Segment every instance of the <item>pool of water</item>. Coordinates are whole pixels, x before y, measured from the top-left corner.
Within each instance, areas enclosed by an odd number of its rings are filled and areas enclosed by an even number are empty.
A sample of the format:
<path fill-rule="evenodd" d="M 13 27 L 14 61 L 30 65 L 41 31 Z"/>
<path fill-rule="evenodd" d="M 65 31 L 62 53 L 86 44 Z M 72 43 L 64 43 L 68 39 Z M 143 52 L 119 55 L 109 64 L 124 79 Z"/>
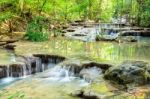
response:
<path fill-rule="evenodd" d="M 51 38 L 51 40 L 47 42 L 36 42 L 38 43 L 33 42 L 21 41 L 16 43 L 17 47 L 16 46 L 15 54 L 20 55 L 29 55 L 40 53 L 47 54 L 51 54 L 64 56 L 68 58 L 79 60 L 93 60 L 93 61 L 111 63 L 117 64 L 125 60 L 141 60 L 149 62 L 150 60 L 150 53 L 148 53 L 150 50 L 150 38 L 148 38 L 138 37 L 139 42 L 135 43 L 126 43 L 104 42 L 84 42 L 77 40 L 73 40 L 60 37 L 61 38 Z M 42 73 L 38 73 L 37 75 L 34 75 L 18 81 L 18 79 L 10 78 L 2 79 L 0 82 L 0 87 L 2 88 L 6 88 L 6 90 L 1 90 L 0 93 L 0 98 L 5 99 L 9 98 L 13 99 L 22 97 L 26 99 L 43 99 L 43 97 L 46 99 L 79 99 L 71 96 L 71 93 L 75 93 L 77 91 L 82 89 L 87 90 L 87 93 L 92 92 L 94 92 L 100 95 L 102 96 L 100 97 L 114 95 L 113 91 L 117 90 L 102 78 L 100 77 L 100 81 L 98 82 L 94 82 L 90 83 L 78 77 L 73 76 L 73 77 L 68 74 L 66 70 L 55 70 L 49 70 Z M 3 63 L 11 62 L 15 61 L 14 55 L 4 50 L 0 50 L 0 55 Z M 144 92 L 140 92 L 140 96 L 138 95 L 131 94 L 130 98 L 141 97 L 138 99 L 144 99 L 145 95 Z M 62 72 L 64 76 L 58 74 Z M 141 90 L 139 91 L 143 90 L 145 89 L 139 89 Z M 119 98 L 123 96 L 118 96 Z M 48 76 L 44 76 L 47 75 L 48 73 Z"/>
<path fill-rule="evenodd" d="M 14 62 L 15 62 L 15 56 L 13 52 L 11 51 L 6 50 L 4 49 L 0 49 L 0 64 L 8 64 Z"/>
<path fill-rule="evenodd" d="M 76 40 L 71 40 L 63 38 L 59 38 L 59 39 L 52 38 L 49 42 L 36 43 L 24 42 L 19 42 L 16 50 L 16 54 L 27 55 L 27 54 L 40 53 L 52 54 L 61 55 L 66 57 L 73 58 L 98 61 L 100 62 L 103 61 L 108 62 L 112 62 L 116 61 L 119 62 L 125 60 L 140 60 L 149 61 L 150 59 L 150 53 L 147 53 L 147 51 L 150 51 L 150 38 L 139 38 L 140 41 L 136 43 L 123 43 L 105 42 L 84 42 Z"/>

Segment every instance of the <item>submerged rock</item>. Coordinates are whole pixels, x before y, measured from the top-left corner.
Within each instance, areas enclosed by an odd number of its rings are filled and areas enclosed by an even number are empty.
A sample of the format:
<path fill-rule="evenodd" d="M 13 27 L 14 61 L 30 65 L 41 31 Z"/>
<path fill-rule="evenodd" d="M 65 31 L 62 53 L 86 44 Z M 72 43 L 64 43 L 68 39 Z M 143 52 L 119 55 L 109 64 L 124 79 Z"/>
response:
<path fill-rule="evenodd" d="M 150 82 L 150 64 L 147 63 L 142 61 L 127 61 L 123 62 L 120 66 L 110 68 L 110 69 L 106 71 L 104 77 L 109 80 L 117 83 L 122 85 L 131 84 L 138 84 L 136 85 L 149 84 Z"/>

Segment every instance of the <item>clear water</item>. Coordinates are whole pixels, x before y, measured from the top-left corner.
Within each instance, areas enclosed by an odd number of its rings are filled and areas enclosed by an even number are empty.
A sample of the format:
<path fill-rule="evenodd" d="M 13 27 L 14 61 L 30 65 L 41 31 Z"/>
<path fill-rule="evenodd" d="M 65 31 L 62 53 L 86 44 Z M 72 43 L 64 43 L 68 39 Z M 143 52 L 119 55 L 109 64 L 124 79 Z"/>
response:
<path fill-rule="evenodd" d="M 20 42 L 19 41 L 18 46 L 16 50 L 16 53 L 20 55 L 30 55 L 34 53 L 38 53 L 53 54 L 60 55 L 71 58 L 87 60 L 92 60 L 100 62 L 104 61 L 107 62 L 119 62 L 125 60 L 140 60 L 149 61 L 150 59 L 150 53 L 146 53 L 149 51 L 150 51 L 150 38 L 141 38 L 143 37 L 139 38 L 139 42 L 137 43 L 122 43 L 104 42 L 84 42 L 76 40 L 71 40 L 63 38 L 52 38 L 51 41 L 47 42 L 38 43 Z"/>
<path fill-rule="evenodd" d="M 114 63 L 118 64 L 119 63 L 125 60 L 141 60 L 149 62 L 150 60 L 150 39 L 148 36 L 147 38 L 143 37 L 137 37 L 139 41 L 136 43 L 123 43 L 117 44 L 119 43 L 105 42 L 84 42 L 76 40 L 72 40 L 64 38 L 51 38 L 51 40 L 47 42 L 41 42 L 37 43 L 24 41 L 18 42 L 17 45 L 18 45 L 15 52 L 18 55 L 31 55 L 36 53 L 51 54 L 61 55 L 66 57 L 69 58 L 83 60 L 91 60 L 99 62 Z M 20 79 L 10 78 L 1 79 L 0 84 L 0 88 L 6 88 L 7 91 L 0 91 L 1 96 L 0 97 L 0 98 L 5 99 L 9 98 L 10 97 L 17 98 L 21 96 L 25 98 L 26 99 L 43 99 L 43 97 L 46 99 L 76 99 L 76 98 L 69 95 L 73 93 L 78 90 L 85 89 L 88 91 L 93 91 L 103 96 L 105 95 L 108 96 L 113 95 L 112 90 L 115 90 L 111 85 L 100 77 L 98 78 L 100 79 L 99 83 L 89 83 L 86 79 L 86 75 L 85 77 L 84 75 L 85 79 L 81 79 L 78 77 L 76 77 L 66 69 L 53 67 L 53 64 L 49 64 L 50 69 L 49 70 L 42 73 L 40 73 L 34 76 L 28 77 L 19 81 L 18 80 Z M 5 50 L 0 50 L 0 61 L 2 64 L 7 63 L 14 62 L 16 61 L 14 55 L 11 53 L 9 53 Z M 81 73 L 85 74 L 90 71 L 91 75 L 97 77 L 96 73 L 97 74 L 101 73 L 94 68 L 92 70 L 88 70 L 88 69 L 81 72 Z M 137 91 L 143 94 L 142 96 L 137 95 L 139 99 L 143 99 L 145 97 L 145 94 L 141 92 L 141 90 L 146 90 L 144 89 L 141 89 Z M 136 96 L 135 96 L 131 94 L 131 98 L 135 98 Z M 122 96 L 118 96 L 119 98 Z"/>
<path fill-rule="evenodd" d="M 8 64 L 14 62 L 15 62 L 15 56 L 13 52 L 7 50 L 1 49 L 0 50 L 0 64 Z"/>

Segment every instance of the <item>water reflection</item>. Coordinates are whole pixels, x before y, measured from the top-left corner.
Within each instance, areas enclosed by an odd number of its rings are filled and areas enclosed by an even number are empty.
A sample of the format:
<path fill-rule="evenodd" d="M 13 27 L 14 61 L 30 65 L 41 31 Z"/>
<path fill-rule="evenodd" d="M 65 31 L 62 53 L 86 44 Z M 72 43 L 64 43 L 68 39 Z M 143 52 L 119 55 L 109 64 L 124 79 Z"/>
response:
<path fill-rule="evenodd" d="M 14 57 L 13 59 L 14 54 L 12 52 L 2 49 L 0 49 L 0 64 L 8 64 L 12 61 L 10 60 L 14 61 Z"/>
<path fill-rule="evenodd" d="M 56 39 L 51 39 L 51 41 L 47 42 L 39 43 L 35 43 L 21 42 L 17 45 L 19 45 L 16 51 L 19 54 L 38 53 L 55 54 L 73 58 L 88 59 L 99 61 L 113 61 L 132 60 L 140 60 L 149 61 L 150 59 L 150 53 L 147 52 L 150 51 L 150 39 L 144 39 L 142 38 L 141 42 L 137 43 L 121 43 L 121 44 L 109 42 L 85 42 L 74 40 L 69 40 L 62 38 L 58 39 L 58 38 Z"/>

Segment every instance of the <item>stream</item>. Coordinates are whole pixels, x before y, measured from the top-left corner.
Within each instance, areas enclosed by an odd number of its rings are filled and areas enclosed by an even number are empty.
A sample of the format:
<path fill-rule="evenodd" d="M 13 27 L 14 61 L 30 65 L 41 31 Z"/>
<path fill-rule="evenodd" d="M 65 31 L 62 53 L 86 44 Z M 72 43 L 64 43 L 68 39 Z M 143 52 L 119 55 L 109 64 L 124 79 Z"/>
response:
<path fill-rule="evenodd" d="M 25 66 L 20 69 L 14 69 L 16 70 L 7 68 L 7 77 L 0 79 L 0 98 L 3 99 L 44 99 L 60 99 L 80 99 L 73 95 L 80 90 L 86 90 L 85 93 L 90 96 L 95 95 L 99 96 L 99 98 L 105 98 L 112 97 L 109 99 L 113 99 L 113 96 L 118 99 L 119 99 L 128 95 L 129 99 L 138 97 L 138 99 L 142 99 L 147 95 L 145 94 L 135 96 L 132 94 L 129 95 L 120 91 L 119 94 L 115 92 L 117 89 L 104 79 L 102 69 L 95 66 L 81 69 L 79 73 L 76 74 L 72 68 L 66 65 L 65 62 L 74 63 L 79 64 L 85 61 L 92 61 L 97 62 L 108 63 L 116 66 L 122 62 L 126 60 L 138 60 L 142 61 L 149 62 L 150 58 L 150 53 L 147 51 L 150 51 L 150 37 L 145 37 L 135 36 L 138 40 L 137 42 L 129 43 L 122 43 L 99 41 L 101 42 L 94 42 L 93 37 L 91 37 L 91 34 L 96 33 L 97 30 L 92 28 L 88 28 L 81 29 L 80 26 L 74 34 L 79 33 L 83 35 L 90 31 L 92 31 L 85 37 L 78 37 L 74 39 L 69 39 L 72 38 L 68 32 L 67 37 L 51 38 L 51 41 L 41 42 L 36 42 L 20 41 L 16 43 L 17 46 L 14 52 L 8 51 L 4 49 L 0 49 L 0 60 L 1 68 L 5 64 L 6 66 L 10 66 L 10 64 L 21 64 L 25 59 L 19 56 L 31 57 L 34 56 L 35 62 L 31 62 L 32 58 L 27 58 L 25 62 L 27 62 Z M 91 42 L 82 42 L 87 40 Z M 45 55 L 45 56 L 40 56 L 40 54 Z M 145 89 L 140 88 L 140 91 Z M 54 55 L 52 56 L 46 56 L 47 55 Z M 16 73 L 17 70 L 20 73 Z M 62 59 L 65 57 L 67 59 Z M 82 33 L 79 31 L 82 30 Z"/>

